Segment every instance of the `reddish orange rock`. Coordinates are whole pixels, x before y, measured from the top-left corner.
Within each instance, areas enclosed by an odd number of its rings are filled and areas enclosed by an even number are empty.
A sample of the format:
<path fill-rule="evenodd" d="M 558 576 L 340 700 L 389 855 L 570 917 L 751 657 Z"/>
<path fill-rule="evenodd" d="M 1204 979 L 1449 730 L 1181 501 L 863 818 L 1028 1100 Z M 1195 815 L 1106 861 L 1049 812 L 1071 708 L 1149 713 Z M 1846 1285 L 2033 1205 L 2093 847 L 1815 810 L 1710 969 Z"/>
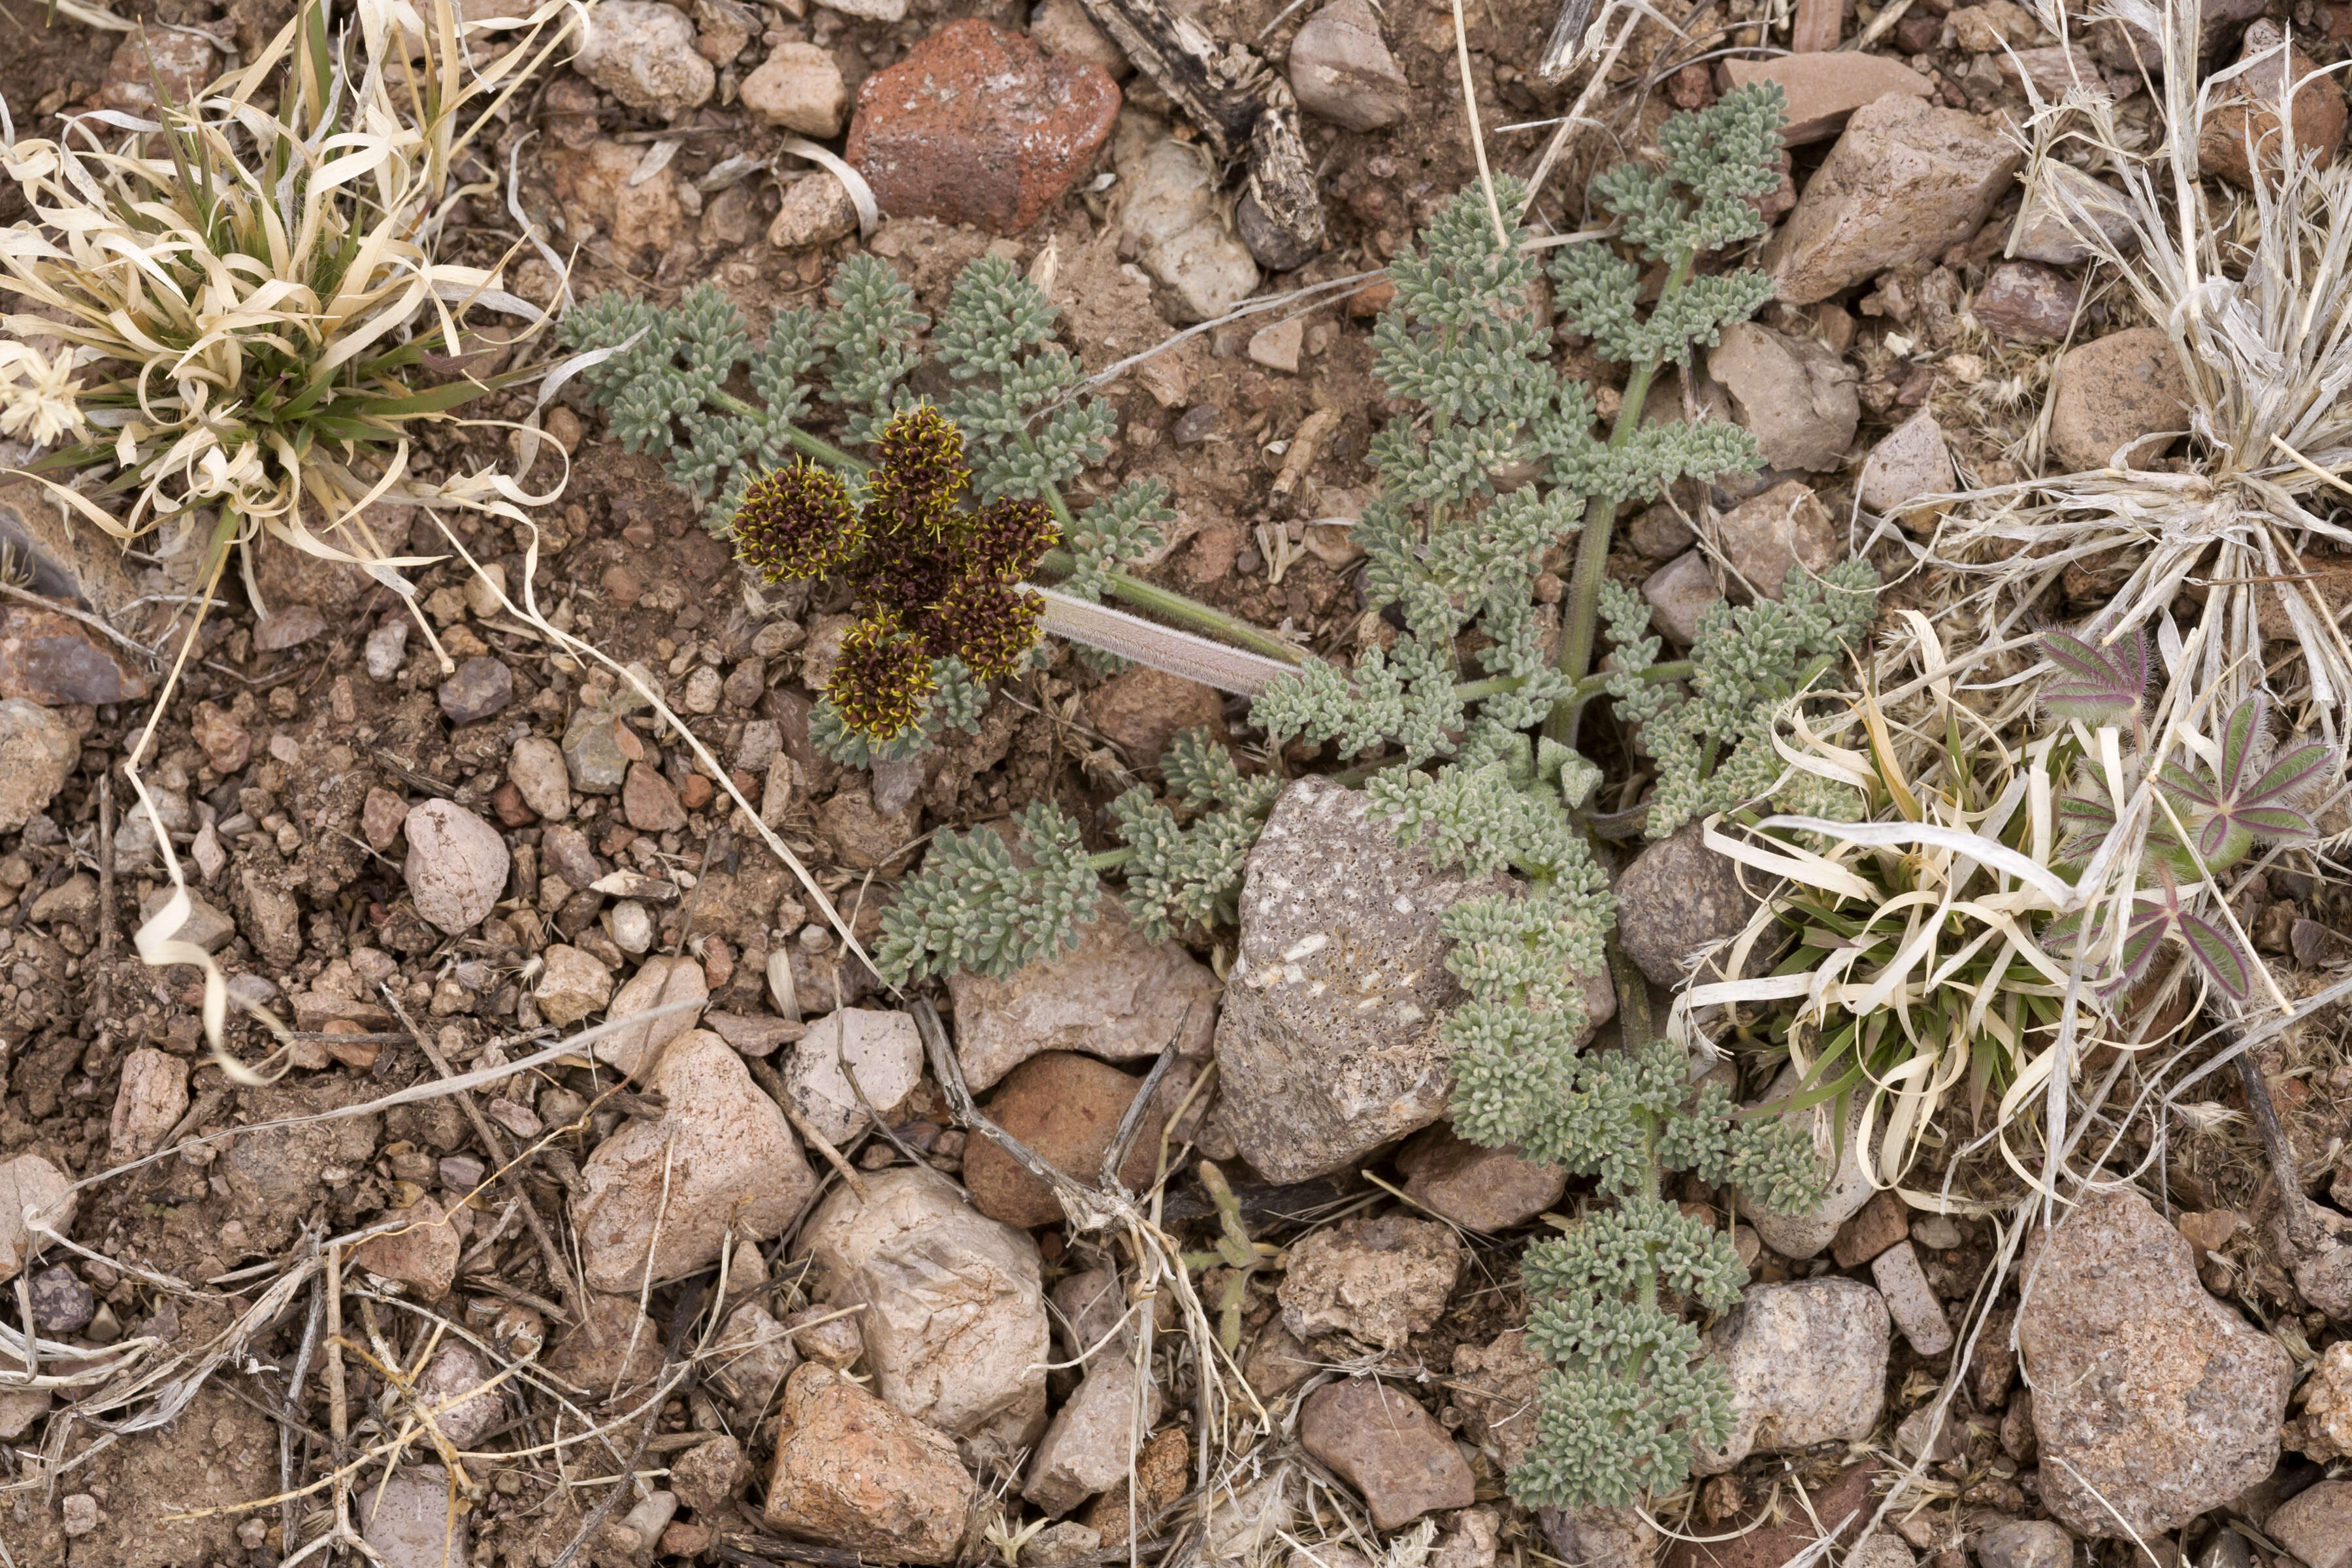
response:
<path fill-rule="evenodd" d="M 929 217 L 1007 233 L 1028 228 L 1084 170 L 1110 134 L 1122 101 L 1118 87 L 1100 66 L 1067 54 L 1047 58 L 1026 37 L 968 17 L 934 31 L 898 63 L 866 79 L 846 142 L 846 159 L 866 176 L 883 212 L 896 217 Z"/>

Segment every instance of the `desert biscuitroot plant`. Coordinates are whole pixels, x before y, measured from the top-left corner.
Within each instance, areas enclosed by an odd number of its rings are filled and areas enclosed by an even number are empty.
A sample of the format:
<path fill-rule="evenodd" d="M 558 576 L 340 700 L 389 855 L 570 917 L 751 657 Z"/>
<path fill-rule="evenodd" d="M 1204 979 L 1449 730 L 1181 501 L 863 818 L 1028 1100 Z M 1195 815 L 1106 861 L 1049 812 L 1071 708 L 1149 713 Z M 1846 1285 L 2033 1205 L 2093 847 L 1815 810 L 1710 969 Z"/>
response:
<path fill-rule="evenodd" d="M 958 389 L 933 406 L 904 385 L 924 359 L 926 319 L 908 287 L 884 260 L 862 253 L 846 258 L 828 289 L 826 310 L 780 311 L 756 348 L 740 311 L 711 285 L 698 286 L 672 308 L 614 291 L 576 307 L 562 324 L 566 343 L 584 354 L 601 354 L 583 377 L 625 447 L 662 457 L 668 479 L 704 505 L 703 523 L 771 582 L 847 574 L 866 614 L 854 660 L 871 693 L 886 684 L 911 700 L 867 705 L 853 717 L 830 698 L 817 722 L 819 743 L 853 766 L 918 751 L 944 725 L 974 723 L 989 679 L 1011 672 L 1012 661 L 917 658 L 914 619 L 893 602 L 898 589 L 913 586 L 927 609 L 940 606 L 950 579 L 973 584 L 961 608 L 986 597 L 998 613 L 960 616 L 972 627 L 998 629 L 1003 650 L 1034 647 L 1038 608 L 1018 584 L 1033 569 L 1080 600 L 1114 596 L 1285 664 L 1298 656 L 1282 640 L 1124 571 L 1161 540 L 1158 525 L 1172 519 L 1160 481 L 1138 479 L 1074 514 L 1062 489 L 1105 455 L 1117 421 L 1068 351 L 1052 341 L 1055 309 L 1004 258 L 982 257 L 961 275 L 928 348 Z M 1006 539 L 977 577 L 960 563 L 978 534 L 1017 525 L 1018 543 Z M 883 638 L 875 608 L 893 611 L 900 636 Z M 820 420 L 835 426 L 836 442 L 807 428 Z M 943 529 L 946 536 L 918 549 L 919 537 Z M 741 372 L 752 398 L 730 387 Z"/>

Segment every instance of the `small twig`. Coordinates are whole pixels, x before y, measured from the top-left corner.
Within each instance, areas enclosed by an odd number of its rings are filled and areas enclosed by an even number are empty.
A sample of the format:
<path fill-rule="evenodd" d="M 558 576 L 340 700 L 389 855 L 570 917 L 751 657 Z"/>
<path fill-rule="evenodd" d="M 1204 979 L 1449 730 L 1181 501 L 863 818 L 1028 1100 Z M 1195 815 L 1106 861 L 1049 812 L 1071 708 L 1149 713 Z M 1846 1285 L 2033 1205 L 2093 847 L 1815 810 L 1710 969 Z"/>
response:
<path fill-rule="evenodd" d="M 324 1294 L 330 1424 L 335 1477 L 333 1487 L 334 1532 L 339 1539 L 352 1535 L 347 1467 L 349 1460 L 347 1386 L 342 1359 L 341 1278 L 341 1253 L 340 1245 L 331 1243 L 326 1249 Z"/>
<path fill-rule="evenodd" d="M 863 1089 L 853 1065 L 844 1057 L 836 1058 L 844 1075 L 868 1117 L 872 1128 L 913 1164 L 925 1169 L 930 1169 L 929 1161 L 892 1129 Z"/>
<path fill-rule="evenodd" d="M 550 1568 L 566 1568 L 617 1508 L 646 1454 L 669 1395 L 689 1394 L 698 1379 L 694 1361 L 688 1359 L 683 1378 L 664 1395 L 648 1399 L 647 1414 L 632 1453 L 611 1489 Z M 662 1367 L 665 1372 L 679 1360 L 687 1330 L 699 1311 L 708 1285 L 699 1279 L 682 1290 L 671 1312 L 668 1339 Z"/>
<path fill-rule="evenodd" d="M 2280 1125 L 2264 1077 L 2251 1050 L 2236 1057 L 2234 1066 L 2252 1113 L 2278 1189 L 2290 1241 L 2300 1250 L 2307 1250 L 2313 1242 L 2310 1221 L 2292 1146 Z"/>
<path fill-rule="evenodd" d="M 1107 1190 L 1125 1190 L 1118 1173 L 1148 1113 L 1148 1107 L 1176 1058 L 1186 1032 L 1193 1005 L 1189 1002 L 1176 1029 L 1125 1110 L 1109 1146 L 1106 1149 L 1099 1166 L 1100 1184 Z"/>
<path fill-rule="evenodd" d="M 745 1063 L 755 1080 L 778 1105 L 803 1142 L 814 1148 L 842 1177 L 862 1204 L 870 1201 L 870 1194 L 858 1172 L 851 1165 L 839 1150 L 814 1127 L 794 1103 L 776 1069 L 763 1059 L 746 1057 Z"/>

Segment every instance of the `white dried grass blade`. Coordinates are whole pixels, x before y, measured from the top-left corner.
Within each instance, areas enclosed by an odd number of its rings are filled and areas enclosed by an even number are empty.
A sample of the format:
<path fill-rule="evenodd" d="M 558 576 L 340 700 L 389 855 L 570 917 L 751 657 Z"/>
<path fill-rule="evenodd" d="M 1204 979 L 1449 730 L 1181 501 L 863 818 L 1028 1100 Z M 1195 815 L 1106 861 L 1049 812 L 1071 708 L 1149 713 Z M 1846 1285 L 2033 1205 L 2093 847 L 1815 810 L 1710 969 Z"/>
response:
<path fill-rule="evenodd" d="M 2061 913 L 2074 907 L 2077 890 L 2045 867 L 1994 840 L 1974 833 L 1927 823 L 1839 823 L 1808 816 L 1775 816 L 1759 822 L 1759 827 L 1812 833 L 1850 843 L 1874 847 L 1899 847 L 1912 844 L 1931 845 L 1959 852 L 2006 873 L 2044 893 Z"/>
<path fill-rule="evenodd" d="M 782 150 L 816 163 L 836 177 L 857 212 L 862 237 L 870 237 L 881 221 L 880 209 L 870 185 L 855 167 L 822 145 L 799 136 L 788 136 L 781 142 Z"/>
<path fill-rule="evenodd" d="M 1152 622 L 1057 590 L 1026 584 L 1022 586 L 1044 600 L 1044 627 L 1052 634 L 1234 695 L 1255 696 L 1274 679 L 1297 673 L 1293 665 Z"/>

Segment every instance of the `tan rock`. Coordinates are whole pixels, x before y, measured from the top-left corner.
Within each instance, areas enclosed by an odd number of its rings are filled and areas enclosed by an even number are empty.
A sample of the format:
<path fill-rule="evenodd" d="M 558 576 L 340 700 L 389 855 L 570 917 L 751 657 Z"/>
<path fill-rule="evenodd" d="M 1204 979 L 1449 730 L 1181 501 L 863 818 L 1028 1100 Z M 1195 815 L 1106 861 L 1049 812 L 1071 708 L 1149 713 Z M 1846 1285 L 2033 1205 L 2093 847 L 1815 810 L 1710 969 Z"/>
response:
<path fill-rule="evenodd" d="M 1854 110 L 1886 95 L 1898 94 L 1922 100 L 1933 97 L 1934 86 L 1924 76 L 1888 56 L 1848 51 L 1829 51 L 1790 55 L 1762 60 L 1733 59 L 1725 62 L 1724 72 L 1735 89 L 1763 79 L 1779 83 L 1788 98 L 1788 122 L 1782 132 L 1782 145 L 1795 148 L 1837 136 Z"/>
<path fill-rule="evenodd" d="M 649 957 L 612 998 L 606 1009 L 607 1022 L 615 1022 L 659 1008 L 681 1005 L 678 1010 L 634 1027 L 620 1029 L 595 1041 L 593 1049 L 597 1058 L 618 1067 L 626 1075 L 635 1077 L 665 1045 L 696 1028 L 709 993 L 701 964 L 683 955 Z"/>
<path fill-rule="evenodd" d="M 47 1227 L 65 1235 L 70 1228 L 79 1205 L 70 1181 L 48 1161 L 37 1155 L 26 1154 L 0 1163 L 0 1281 L 11 1279 L 40 1246 L 27 1222 L 27 1215 L 39 1216 Z"/>
<path fill-rule="evenodd" d="M 576 70 L 629 107 L 671 120 L 709 100 L 717 84 L 714 68 L 697 49 L 694 26 L 679 9 L 650 0 L 600 0 L 578 29 L 579 47 L 572 61 Z"/>
<path fill-rule="evenodd" d="M 1136 1435 L 1150 1431 L 1160 1416 L 1161 1401 L 1158 1388 L 1147 1376 L 1139 1380 L 1133 1365 L 1108 1360 L 1089 1373 L 1055 1416 L 1030 1463 L 1024 1496 L 1050 1514 L 1060 1514 L 1126 1480 Z M 1136 1407 L 1139 1380 L 1145 1384 L 1140 1419 Z"/>
<path fill-rule="evenodd" d="M 789 1331 L 757 1301 L 746 1301 L 730 1314 L 714 1343 L 706 1375 L 712 1385 L 726 1397 L 751 1410 L 763 1411 L 782 1384 L 798 1363 L 799 1356 Z"/>
<path fill-rule="evenodd" d="M 1898 519 L 1906 527 L 1923 531 L 1932 528 L 1942 509 L 1919 503 L 1923 496 L 1953 492 L 1957 486 L 1957 473 L 1944 433 L 1931 412 L 1924 408 L 1878 441 L 1864 462 L 1857 482 L 1857 495 L 1865 510 Z"/>
<path fill-rule="evenodd" d="M 830 1368 L 810 1363 L 788 1380 L 765 1505 L 765 1519 L 772 1528 L 891 1563 L 940 1564 L 956 1558 L 974 1485 L 949 1436 L 893 1409 Z"/>
<path fill-rule="evenodd" d="M 589 224 L 607 234 L 617 248 L 639 261 L 667 251 L 676 239 L 686 218 L 673 173 L 666 166 L 642 183 L 631 183 L 646 154 L 645 148 L 600 136 L 579 150 L 553 149 L 547 154 L 547 166 L 569 225 Z"/>
<path fill-rule="evenodd" d="M 1099 66 L 1118 80 L 1125 81 L 1135 68 L 1123 51 L 1097 27 L 1080 0 L 1047 0 L 1032 14 L 1029 36 L 1047 56 L 1074 55 Z"/>
<path fill-rule="evenodd" d="M 1706 371 L 1729 395 L 1737 419 L 1754 435 L 1767 467 L 1780 469 L 1830 470 L 1840 467 L 1858 425 L 1860 412 L 1854 369 L 1843 357 L 1813 340 L 1790 337 L 1748 321 L 1725 326 L 1718 344 L 1707 353 Z"/>
<path fill-rule="evenodd" d="M 2125 466 L 2144 465 L 2161 454 L 2189 424 L 2190 390 L 2168 335 L 2157 327 L 2141 327 L 2113 333 L 2070 349 L 2054 366 L 2049 436 L 2049 465 L 2054 471 L 2091 471 L 2105 468 L 2119 453 Z"/>
<path fill-rule="evenodd" d="M 740 1057 L 715 1033 L 689 1031 L 664 1052 L 650 1081 L 667 1104 L 662 1116 L 632 1120 L 602 1142 L 581 1167 L 588 1192 L 572 1202 L 586 1281 L 596 1289 L 635 1293 L 647 1278 L 658 1282 L 693 1272 L 717 1259 L 730 1226 L 740 1238 L 770 1240 L 798 1216 L 815 1190 L 815 1181 L 779 1107 L 756 1086 Z"/>
<path fill-rule="evenodd" d="M 1055 1168 L 1090 1188 L 1097 1185 L 1102 1159 L 1141 1080 L 1092 1057 L 1055 1051 L 1030 1058 L 1007 1076 L 986 1105 L 989 1114 L 998 1124 Z M 1024 1228 L 1061 1223 L 1065 1213 L 1049 1188 L 989 1140 L 975 1138 L 967 1144 L 963 1176 L 976 1208 L 992 1217 Z M 1157 1161 L 1164 1106 L 1148 1110 L 1118 1174 L 1132 1191 L 1149 1184 Z"/>
<path fill-rule="evenodd" d="M 1527 1160 L 1514 1148 L 1489 1149 L 1465 1142 L 1440 1122 L 1415 1135 L 1397 1155 L 1398 1169 L 1406 1173 L 1405 1194 L 1425 1208 L 1468 1229 L 1495 1233 L 1520 1225 L 1559 1202 L 1568 1180 L 1564 1169 Z M 1595 977 L 1605 989 L 1606 976 Z"/>
<path fill-rule="evenodd" d="M 1308 113 L 1357 132 L 1375 131 L 1402 121 L 1413 107 L 1412 89 L 1381 35 L 1380 16 L 1366 0 L 1333 0 L 1307 21 L 1293 41 L 1287 63 L 1289 79 L 1300 107 Z"/>
<path fill-rule="evenodd" d="M 785 1089 L 795 1106 L 825 1138 L 839 1147 L 871 1124 L 867 1106 L 887 1114 L 912 1092 L 922 1077 L 923 1047 L 912 1016 L 901 1012 L 845 1007 L 810 1024 L 804 1036 L 793 1047 L 782 1070 Z"/>
<path fill-rule="evenodd" d="M 1774 276 L 1780 299 L 1793 305 L 1811 305 L 1890 268 L 1931 257 L 1974 235 L 2011 184 L 2023 154 L 2001 134 L 1979 117 L 1897 93 L 1885 95 L 1854 111 L 1843 135 L 1759 258 Z"/>
<path fill-rule="evenodd" d="M 562 1028 L 579 1022 L 604 1006 L 613 993 L 613 972 L 591 953 L 563 943 L 551 943 L 541 952 L 542 971 L 532 989 L 532 998 L 544 1020 Z"/>
<path fill-rule="evenodd" d="M 1292 1247 L 1289 1264 L 1276 1293 L 1286 1326 L 1303 1342 L 1339 1332 L 1388 1351 L 1401 1350 L 1413 1334 L 1432 1327 L 1442 1313 L 1454 1284 L 1463 1254 L 1450 1229 L 1440 1223 L 1398 1215 L 1349 1219 L 1307 1236 Z"/>
<path fill-rule="evenodd" d="M 110 1121 L 109 1156 L 110 1163 L 121 1164 L 154 1152 L 188 1109 L 188 1062 L 150 1047 L 131 1051 L 121 1066 L 119 1089 Z"/>
<path fill-rule="evenodd" d="M 818 1299 L 830 1308 L 865 1307 L 855 1316 L 877 1391 L 893 1408 L 957 1436 L 1010 1448 L 1033 1442 L 1044 1425 L 1049 1339 L 1037 1246 L 1026 1233 L 987 1218 L 968 1205 L 952 1182 L 928 1170 L 901 1166 L 866 1176 L 867 1201 L 844 1187 L 831 1193 L 801 1231 L 799 1251 L 814 1262 Z"/>
<path fill-rule="evenodd" d="M 405 1285 L 424 1300 L 436 1300 L 446 1295 L 454 1281 L 464 1242 L 450 1216 L 432 1196 L 420 1196 L 413 1205 L 386 1217 L 398 1222 L 398 1228 L 371 1237 L 352 1249 L 350 1266 Z"/>
<path fill-rule="evenodd" d="M 813 43 L 786 43 L 776 47 L 743 80 L 739 90 L 742 105 L 765 122 L 824 140 L 838 135 L 848 112 L 849 95 L 841 72 L 829 51 Z"/>
<path fill-rule="evenodd" d="M 489 914 L 505 888 L 512 859 L 499 831 L 481 817 L 448 800 L 433 797 L 419 804 L 409 812 L 404 827 L 409 848 L 403 871 L 418 916 L 453 936 L 473 928 Z"/>
<path fill-rule="evenodd" d="M 2220 90 L 2201 122 L 2197 152 L 2201 168 L 2250 189 L 2257 165 L 2273 178 L 2289 156 L 2326 168 L 2342 144 L 2347 114 L 2342 87 L 2299 49 L 2292 48 L 2278 24 L 2260 19 L 2247 27 L 2238 61 L 2252 67 Z M 2291 116 L 2280 111 L 2293 89 Z"/>
<path fill-rule="evenodd" d="M 838 179 L 827 171 L 803 174 L 783 188 L 782 204 L 768 230 L 767 242 L 778 249 L 793 250 L 831 243 L 856 231 L 859 219 L 855 205 Z"/>
<path fill-rule="evenodd" d="M 1222 736 L 1223 696 L 1207 686 L 1142 666 L 1135 666 L 1097 688 L 1084 698 L 1081 705 L 1089 721 L 1137 767 L 1155 767 L 1178 733 L 1191 728 L 1206 728 Z"/>
<path fill-rule="evenodd" d="M 1685 648 L 1696 640 L 1706 611 L 1726 599 L 1704 552 L 1693 548 L 1675 557 L 1643 579 L 1641 591 L 1651 610 L 1653 626 L 1671 642 Z"/>
<path fill-rule="evenodd" d="M 1835 563 L 1842 554 L 1839 532 L 1812 489 L 1798 480 L 1788 480 L 1742 502 L 1720 520 L 1719 537 L 1726 563 L 1759 597 L 1780 599 L 1790 574 L 1814 574 Z"/>
<path fill-rule="evenodd" d="M 591 1292 L 586 1297 L 585 1307 L 591 1321 L 573 1325 L 557 1340 L 545 1363 L 551 1373 L 574 1387 L 585 1389 L 595 1398 L 623 1397 L 649 1384 L 663 1365 L 664 1345 L 655 1323 L 639 1310 L 635 1297 Z"/>
<path fill-rule="evenodd" d="M 1466 1508 L 1475 1500 L 1473 1475 L 1443 1426 L 1409 1395 L 1368 1378 L 1353 1378 L 1318 1389 L 1301 1406 L 1298 1431 L 1301 1447 L 1362 1493 L 1376 1529 L 1392 1531 L 1436 1510 Z"/>

